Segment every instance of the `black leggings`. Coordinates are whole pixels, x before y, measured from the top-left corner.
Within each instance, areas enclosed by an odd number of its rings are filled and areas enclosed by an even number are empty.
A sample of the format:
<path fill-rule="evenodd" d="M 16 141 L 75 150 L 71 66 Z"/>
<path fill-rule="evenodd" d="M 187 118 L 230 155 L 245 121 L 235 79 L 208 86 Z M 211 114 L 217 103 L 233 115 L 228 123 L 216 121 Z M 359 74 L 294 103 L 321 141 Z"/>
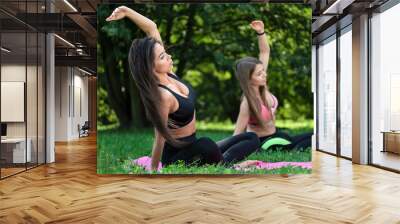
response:
<path fill-rule="evenodd" d="M 299 149 L 303 149 L 310 148 L 312 143 L 312 137 L 313 133 L 312 132 L 306 133 L 305 133 L 297 135 L 292 137 L 292 144 L 291 142 L 292 148 L 297 150 Z"/>
<path fill-rule="evenodd" d="M 258 137 L 255 133 L 251 132 L 248 132 L 240 134 L 221 140 L 216 143 L 219 149 L 223 155 L 225 163 L 231 164 L 235 162 L 240 161 L 244 159 L 258 149 L 260 143 Z"/>
<path fill-rule="evenodd" d="M 257 135 L 253 133 L 245 133 L 230 137 L 229 137 L 220 141 L 217 143 L 206 137 L 196 138 L 195 134 L 178 139 L 189 143 L 188 145 L 182 148 L 177 148 L 165 142 L 161 160 L 164 165 L 168 165 L 176 162 L 180 160 L 189 165 L 196 161 L 198 162 L 198 165 L 211 164 L 215 164 L 219 163 L 224 164 L 230 164 L 234 162 L 242 160 L 255 151 L 256 151 L 259 145 L 259 141 Z"/>
<path fill-rule="evenodd" d="M 259 137 L 260 145 L 260 146 L 267 140 L 274 137 L 279 137 L 287 140 L 291 142 L 292 142 L 292 137 L 290 137 L 287 133 L 280 131 L 276 131 L 275 133 L 267 136 Z"/>
<path fill-rule="evenodd" d="M 277 147 L 288 150 L 294 150 L 305 149 L 309 147 L 311 147 L 311 142 L 312 134 L 314 133 L 305 133 L 293 136 L 290 136 L 286 133 L 281 131 L 277 131 L 273 134 L 268 136 L 264 136 L 259 138 L 260 142 L 260 147 L 269 139 L 275 137 L 279 137 L 287 140 L 291 142 L 289 145 L 283 146 L 277 146 Z"/>

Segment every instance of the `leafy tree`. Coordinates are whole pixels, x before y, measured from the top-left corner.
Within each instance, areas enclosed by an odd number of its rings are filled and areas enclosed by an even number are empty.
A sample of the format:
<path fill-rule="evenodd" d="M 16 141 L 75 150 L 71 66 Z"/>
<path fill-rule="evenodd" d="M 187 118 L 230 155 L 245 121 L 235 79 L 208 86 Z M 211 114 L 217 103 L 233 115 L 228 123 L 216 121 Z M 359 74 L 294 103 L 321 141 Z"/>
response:
<path fill-rule="evenodd" d="M 271 91 L 280 101 L 277 118 L 287 119 L 312 118 L 313 109 L 311 87 L 311 9 L 308 5 L 298 4 L 154 4 L 140 5 L 136 4 L 130 7 L 153 20 L 157 24 L 164 42 L 176 63 L 174 72 L 185 80 L 192 84 L 197 93 L 197 118 L 203 120 L 228 120 L 235 121 L 239 110 L 241 92 L 238 82 L 234 76 L 233 65 L 236 60 L 245 56 L 258 56 L 258 50 L 257 37 L 248 25 L 253 19 L 260 19 L 264 21 L 271 49 L 271 54 L 268 71 L 268 84 Z M 107 24 L 104 20 L 117 5 L 100 5 L 98 9 L 98 36 L 99 88 L 104 88 L 108 94 L 108 103 L 115 112 L 121 125 L 128 126 L 142 127 L 148 125 L 144 117 L 144 110 L 139 98 L 137 90 L 129 73 L 127 62 L 127 57 L 130 45 L 134 38 L 144 37 L 144 33 L 128 19 Z"/>

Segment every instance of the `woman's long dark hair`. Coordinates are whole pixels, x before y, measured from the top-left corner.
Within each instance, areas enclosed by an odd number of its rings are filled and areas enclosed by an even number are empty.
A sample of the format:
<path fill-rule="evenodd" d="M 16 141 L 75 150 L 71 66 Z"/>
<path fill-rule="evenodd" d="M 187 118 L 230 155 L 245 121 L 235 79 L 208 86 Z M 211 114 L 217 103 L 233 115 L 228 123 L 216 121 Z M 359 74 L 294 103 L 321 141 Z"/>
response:
<path fill-rule="evenodd" d="M 238 80 L 244 96 L 245 96 L 248 102 L 250 113 L 250 115 L 254 117 L 257 121 L 260 126 L 265 127 L 265 125 L 261 116 L 261 106 L 257 99 L 256 94 L 250 87 L 250 80 L 253 73 L 257 64 L 264 64 L 260 60 L 253 57 L 246 57 L 236 61 L 235 71 L 235 75 Z M 268 110 L 272 111 L 271 110 L 271 106 L 266 99 L 265 94 L 268 90 L 267 86 L 260 86 L 259 91 L 261 98 L 263 104 L 267 106 Z"/>
<path fill-rule="evenodd" d="M 134 39 L 130 48 L 128 60 L 132 76 L 138 88 L 142 101 L 144 105 L 147 118 L 149 119 L 158 131 L 167 141 L 175 146 L 182 146 L 183 142 L 177 140 L 172 137 L 166 125 L 166 121 L 162 119 L 160 112 L 161 96 L 160 91 L 158 87 L 159 81 L 158 77 L 153 72 L 155 56 L 154 53 L 154 48 L 157 43 L 162 44 L 154 38 L 148 37 L 140 39 Z"/>

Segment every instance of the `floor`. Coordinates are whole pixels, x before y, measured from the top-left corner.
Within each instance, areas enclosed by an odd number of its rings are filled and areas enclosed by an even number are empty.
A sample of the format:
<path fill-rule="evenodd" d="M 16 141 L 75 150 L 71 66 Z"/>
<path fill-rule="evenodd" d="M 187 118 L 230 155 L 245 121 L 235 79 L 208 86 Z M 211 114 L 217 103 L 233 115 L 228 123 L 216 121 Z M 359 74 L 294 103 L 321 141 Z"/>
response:
<path fill-rule="evenodd" d="M 390 152 L 381 152 L 380 150 L 376 150 L 373 154 L 373 163 L 378 165 L 388 167 L 392 169 L 399 170 L 400 172 L 400 154 L 398 154 Z"/>
<path fill-rule="evenodd" d="M 56 145 L 56 163 L 42 166 L 0 181 L 0 223 L 212 223 L 386 223 L 400 223 L 400 174 L 395 173 L 369 166 L 356 165 L 347 160 L 338 158 L 319 152 L 313 152 L 313 173 L 309 175 L 275 176 L 238 175 L 234 176 L 156 176 L 96 175 L 96 137 L 92 136 L 78 141 Z"/>

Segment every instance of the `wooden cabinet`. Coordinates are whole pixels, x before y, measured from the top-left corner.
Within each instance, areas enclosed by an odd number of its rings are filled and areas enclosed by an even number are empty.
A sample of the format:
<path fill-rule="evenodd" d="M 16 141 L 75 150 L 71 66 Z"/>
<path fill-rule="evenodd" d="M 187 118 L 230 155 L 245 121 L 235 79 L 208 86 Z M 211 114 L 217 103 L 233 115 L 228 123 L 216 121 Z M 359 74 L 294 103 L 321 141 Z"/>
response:
<path fill-rule="evenodd" d="M 382 132 L 383 134 L 383 152 L 390 152 L 400 154 L 400 132 Z"/>

